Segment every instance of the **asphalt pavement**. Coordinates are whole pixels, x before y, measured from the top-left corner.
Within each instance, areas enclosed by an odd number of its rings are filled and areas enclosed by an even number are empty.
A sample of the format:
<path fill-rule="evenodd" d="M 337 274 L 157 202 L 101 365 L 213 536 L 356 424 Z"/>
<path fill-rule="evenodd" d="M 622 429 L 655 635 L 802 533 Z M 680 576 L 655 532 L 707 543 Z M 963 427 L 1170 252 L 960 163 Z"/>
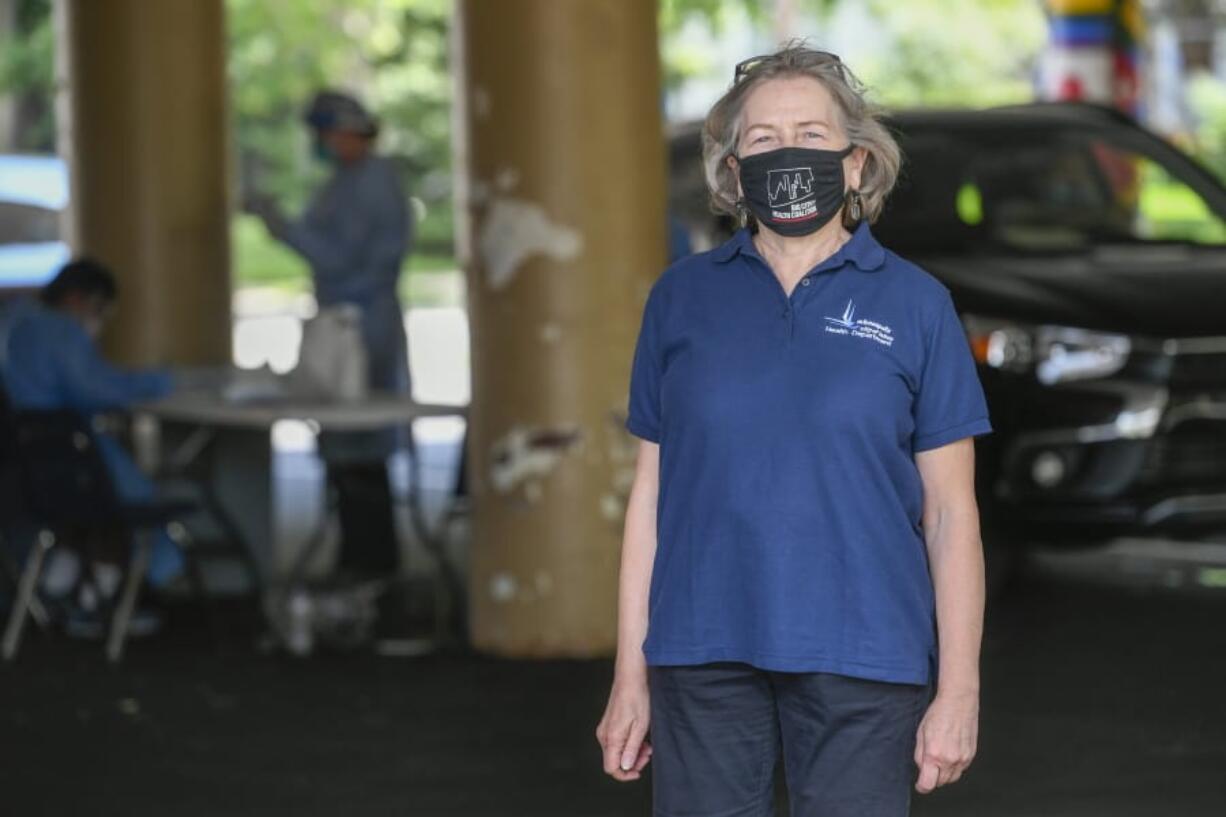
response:
<path fill-rule="evenodd" d="M 457 653 L 400 658 L 338 653 L 296 659 L 257 650 L 251 622 L 239 608 L 223 610 L 224 636 L 218 646 L 194 607 L 174 610 L 172 632 L 132 644 L 122 667 L 107 667 L 100 646 L 34 634 L 14 666 L 0 669 L 0 813 L 16 815 L 367 815 L 597 817 L 650 814 L 650 774 L 637 783 L 617 783 L 604 777 L 593 732 L 606 698 L 612 665 L 608 660 L 521 662 Z M 1015 591 L 992 605 L 985 642 L 981 754 L 962 783 L 914 800 L 919 817 L 1136 817 L 1226 815 L 1226 589 L 1216 550 L 1147 549 L 1134 544 L 1131 551 L 1049 559 Z M 778 814 L 787 814 L 782 786 Z"/>

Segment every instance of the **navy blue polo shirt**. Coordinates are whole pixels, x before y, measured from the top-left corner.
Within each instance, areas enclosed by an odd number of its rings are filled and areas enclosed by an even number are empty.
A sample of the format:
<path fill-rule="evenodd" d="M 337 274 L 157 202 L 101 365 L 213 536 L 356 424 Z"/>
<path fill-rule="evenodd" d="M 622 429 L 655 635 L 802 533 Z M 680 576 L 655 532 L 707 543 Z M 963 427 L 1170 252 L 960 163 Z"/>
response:
<path fill-rule="evenodd" d="M 913 455 L 990 430 L 986 404 L 964 331 L 946 288 L 929 274 L 881 247 L 863 222 L 839 251 L 808 273 L 788 296 L 743 229 L 719 248 L 677 261 L 655 282 L 647 299 L 634 357 L 626 428 L 636 436 L 660 444 L 657 547 L 649 595 L 649 627 L 643 650 L 649 666 L 738 661 L 777 671 L 820 671 L 891 682 L 926 683 L 935 661 L 934 597 L 921 527 L 922 486 Z"/>

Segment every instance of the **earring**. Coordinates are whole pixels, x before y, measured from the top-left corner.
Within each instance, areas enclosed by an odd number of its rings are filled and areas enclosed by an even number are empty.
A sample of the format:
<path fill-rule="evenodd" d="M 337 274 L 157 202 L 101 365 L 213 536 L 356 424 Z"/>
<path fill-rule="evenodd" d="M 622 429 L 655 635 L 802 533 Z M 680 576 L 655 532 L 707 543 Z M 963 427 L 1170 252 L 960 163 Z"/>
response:
<path fill-rule="evenodd" d="M 861 220 L 862 216 L 862 199 L 859 190 L 850 190 L 848 194 L 849 201 L 848 205 L 849 209 L 849 216 L 851 220 L 857 222 Z"/>
<path fill-rule="evenodd" d="M 748 221 L 748 208 L 743 197 L 736 200 L 735 205 L 738 220 L 741 226 L 745 226 Z"/>

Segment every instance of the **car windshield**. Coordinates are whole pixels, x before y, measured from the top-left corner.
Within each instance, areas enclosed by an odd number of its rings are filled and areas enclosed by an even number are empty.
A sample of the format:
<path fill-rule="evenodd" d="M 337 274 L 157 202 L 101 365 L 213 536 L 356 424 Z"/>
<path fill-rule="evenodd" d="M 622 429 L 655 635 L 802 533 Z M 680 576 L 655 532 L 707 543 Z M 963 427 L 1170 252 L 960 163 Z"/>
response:
<path fill-rule="evenodd" d="M 948 248 L 1003 247 L 1024 251 L 1079 251 L 1103 244 L 1181 242 L 1226 245 L 1226 225 L 1199 193 L 1156 160 L 1093 130 L 1024 128 L 961 132 L 917 130 L 902 138 L 905 168 L 878 230 L 898 247 Z"/>

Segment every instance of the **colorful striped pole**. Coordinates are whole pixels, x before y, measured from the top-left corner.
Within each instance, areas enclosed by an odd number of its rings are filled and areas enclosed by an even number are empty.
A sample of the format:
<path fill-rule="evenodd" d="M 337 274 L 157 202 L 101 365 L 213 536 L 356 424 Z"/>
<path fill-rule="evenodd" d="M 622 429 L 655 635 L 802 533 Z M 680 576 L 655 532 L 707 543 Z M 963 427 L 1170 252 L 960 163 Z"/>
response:
<path fill-rule="evenodd" d="M 1134 115 L 1138 113 L 1139 99 L 1138 60 L 1140 43 L 1144 35 L 1144 22 L 1139 0 L 1045 0 L 1050 22 L 1049 45 L 1042 59 L 1039 86 L 1039 97 L 1049 100 L 1077 100 L 1113 106 Z"/>

